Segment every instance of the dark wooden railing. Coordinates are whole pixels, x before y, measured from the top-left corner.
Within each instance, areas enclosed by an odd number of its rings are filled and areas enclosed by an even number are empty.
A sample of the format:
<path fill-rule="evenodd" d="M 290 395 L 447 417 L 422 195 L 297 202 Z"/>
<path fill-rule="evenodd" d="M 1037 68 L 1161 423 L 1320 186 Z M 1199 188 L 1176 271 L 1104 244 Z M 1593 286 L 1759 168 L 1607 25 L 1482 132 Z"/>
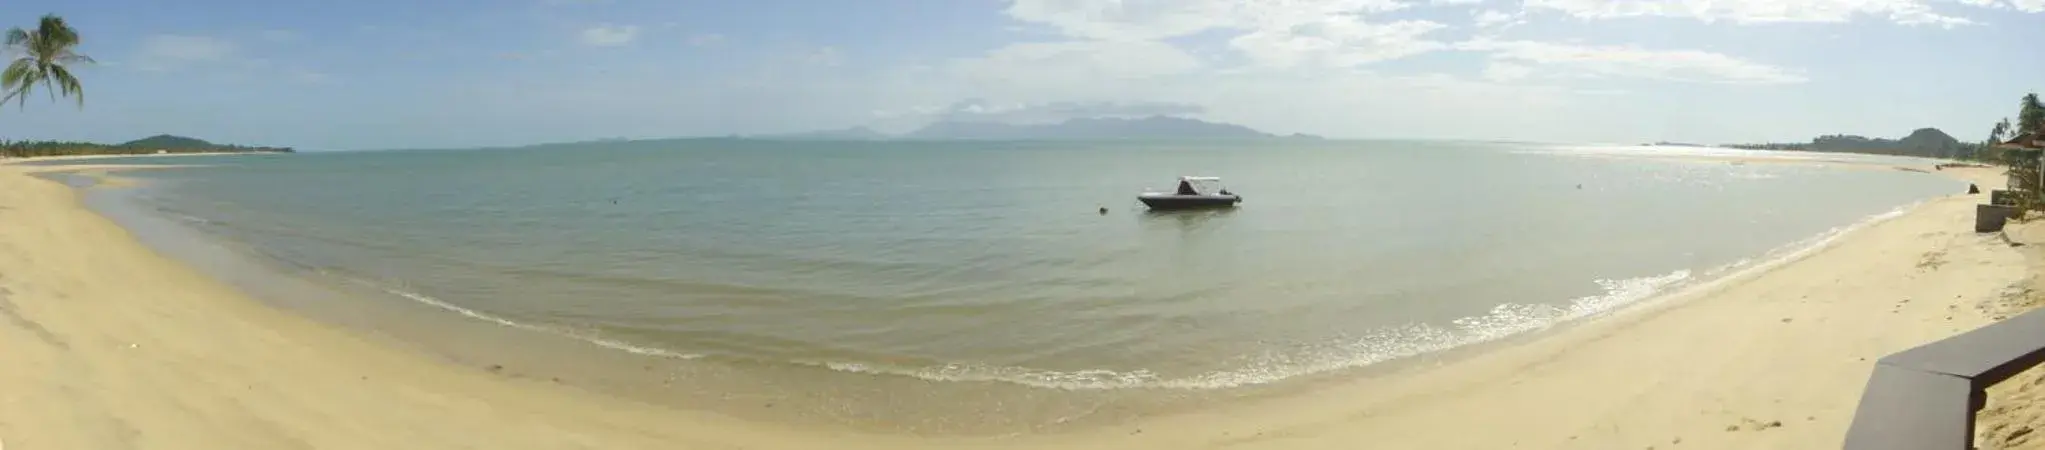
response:
<path fill-rule="evenodd" d="M 1848 450 L 1973 450 L 1976 414 L 1985 404 L 1984 389 L 2045 361 L 2045 308 L 2013 317 L 1972 331 L 1884 357 L 1876 364 L 1848 431 L 1844 447 Z"/>

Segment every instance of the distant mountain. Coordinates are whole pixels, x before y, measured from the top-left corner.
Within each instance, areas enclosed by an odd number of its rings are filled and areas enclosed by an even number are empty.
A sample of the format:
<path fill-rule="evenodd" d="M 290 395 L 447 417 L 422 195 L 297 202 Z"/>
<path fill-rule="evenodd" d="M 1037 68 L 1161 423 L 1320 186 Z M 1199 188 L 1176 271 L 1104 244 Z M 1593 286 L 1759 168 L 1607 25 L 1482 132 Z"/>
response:
<path fill-rule="evenodd" d="M 1079 118 L 1053 124 L 1025 125 L 985 122 L 944 121 L 931 124 L 901 136 L 908 139 L 943 140 L 1060 140 L 1115 139 L 1250 138 L 1271 138 L 1275 136 L 1239 125 L 1207 122 L 1201 120 L 1160 116 L 1143 118 Z"/>
<path fill-rule="evenodd" d="M 1923 155 L 1951 155 L 1965 145 L 1946 133 L 1934 128 L 1921 128 L 1914 131 L 1909 135 L 1897 142 L 1904 152 Z"/>
<path fill-rule="evenodd" d="M 836 130 L 825 130 L 795 133 L 751 136 L 752 139 L 780 140 L 840 141 L 882 140 L 891 138 L 891 136 L 863 126 Z"/>
<path fill-rule="evenodd" d="M 207 141 L 194 138 L 164 134 L 148 137 L 116 145 L 115 147 L 148 152 L 159 151 L 174 153 L 205 152 L 272 152 L 291 153 L 294 149 L 271 147 L 257 147 L 215 144 Z"/>
<path fill-rule="evenodd" d="M 214 148 L 215 144 L 199 139 L 165 134 L 148 137 L 120 144 L 117 145 L 121 147 L 142 148 L 169 149 L 204 148 Z"/>
<path fill-rule="evenodd" d="M 1900 139 L 1871 138 L 1854 135 L 1828 135 L 1815 138 L 1809 143 L 1732 144 L 1725 147 L 1749 149 L 1790 150 L 1822 152 L 1861 153 L 1942 158 L 1954 158 L 1970 156 L 1979 149 L 1979 145 L 1964 143 L 1935 128 L 1921 128 Z"/>

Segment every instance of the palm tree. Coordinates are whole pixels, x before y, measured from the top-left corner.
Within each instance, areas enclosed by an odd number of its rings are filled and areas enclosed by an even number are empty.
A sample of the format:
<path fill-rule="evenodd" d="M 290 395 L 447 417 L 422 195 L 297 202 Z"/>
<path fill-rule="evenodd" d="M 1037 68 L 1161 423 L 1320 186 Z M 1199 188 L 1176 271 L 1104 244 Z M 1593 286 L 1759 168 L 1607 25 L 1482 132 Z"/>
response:
<path fill-rule="evenodd" d="M 2020 111 L 2015 133 L 2019 136 L 2036 134 L 2041 126 L 2045 126 L 2045 102 L 2042 102 L 2036 93 L 2029 93 L 2022 98 L 2020 105 Z"/>
<path fill-rule="evenodd" d="M 0 73 L 0 89 L 7 93 L 0 99 L 0 104 L 19 98 L 18 104 L 24 108 L 27 97 L 37 84 L 41 84 L 54 102 L 59 94 L 65 97 L 75 97 L 81 109 L 84 101 L 82 87 L 66 66 L 71 64 L 94 62 L 91 58 L 73 51 L 80 42 L 79 35 L 58 16 L 51 14 L 42 16 L 35 30 L 27 30 L 17 27 L 6 31 L 5 47 L 19 56 Z"/>

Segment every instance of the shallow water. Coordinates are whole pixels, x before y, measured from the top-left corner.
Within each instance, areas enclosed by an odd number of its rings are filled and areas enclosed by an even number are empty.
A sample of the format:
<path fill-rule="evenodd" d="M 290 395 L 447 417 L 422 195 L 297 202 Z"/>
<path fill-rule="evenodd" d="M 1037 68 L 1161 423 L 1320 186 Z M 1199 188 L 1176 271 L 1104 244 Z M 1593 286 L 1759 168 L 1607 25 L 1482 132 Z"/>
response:
<path fill-rule="evenodd" d="M 208 166 L 129 173 L 146 181 L 119 201 L 223 243 L 245 256 L 308 273 L 335 290 L 409 302 L 417 312 L 504 331 L 561 337 L 612 361 L 658 360 L 666 382 L 680 373 L 718 386 L 717 397 L 810 398 L 782 408 L 837 421 L 903 423 L 902 415 L 950 415 L 910 420 L 926 431 L 1002 422 L 996 429 L 1026 429 L 1115 408 L 1135 395 L 1181 399 L 1294 380 L 1497 339 L 1614 309 L 1808 245 L 1841 227 L 1932 196 L 1964 191 L 1965 184 L 1923 173 L 1610 157 L 1655 149 L 1423 142 L 815 143 L 701 140 L 564 145 L 502 150 L 373 152 L 120 161 Z M 1178 175 L 1218 175 L 1247 200 L 1235 211 L 1148 213 L 1132 197 L 1146 188 L 1166 189 Z M 442 337 L 445 349 L 488 346 L 475 338 Z"/>

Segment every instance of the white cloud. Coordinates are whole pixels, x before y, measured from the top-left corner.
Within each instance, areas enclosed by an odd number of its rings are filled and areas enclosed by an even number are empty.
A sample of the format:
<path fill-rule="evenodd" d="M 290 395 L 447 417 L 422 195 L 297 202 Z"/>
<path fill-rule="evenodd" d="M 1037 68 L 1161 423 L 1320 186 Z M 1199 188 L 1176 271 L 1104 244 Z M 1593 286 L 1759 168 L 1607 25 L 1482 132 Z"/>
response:
<path fill-rule="evenodd" d="M 1569 128 L 1562 118 L 1577 117 L 1570 109 L 1594 107 L 1562 87 L 1533 84 L 1506 84 L 1442 75 L 1393 76 L 1341 68 L 1304 66 L 1281 70 L 1262 68 L 1233 69 L 1198 66 L 1187 60 L 1179 71 L 1153 70 L 1165 64 L 1126 64 L 1123 68 L 1140 77 L 1122 78 L 1095 76 L 1110 59 L 1003 59 L 1016 64 L 994 65 L 976 57 L 973 71 L 944 66 L 933 70 L 904 69 L 891 75 L 854 84 L 872 103 L 860 104 L 855 119 L 894 131 L 912 129 L 953 110 L 974 110 L 1007 118 L 1024 110 L 1043 120 L 1036 113 L 1068 110 L 1181 115 L 1239 124 L 1277 133 L 1305 132 L 1334 136 L 1361 137 L 1467 136 L 1471 130 L 1458 124 L 1487 123 L 1485 136 L 1524 130 L 1550 130 L 1540 138 L 1562 138 L 1555 130 L 1581 131 L 1581 127 Z M 978 99 L 942 109 L 930 106 L 951 104 L 959 99 Z M 1512 104 L 1515 108 L 1494 108 L 1498 104 Z M 1088 105 L 1121 105 L 1113 109 Z M 1089 56 L 1113 52 L 1088 51 Z M 1143 57 L 1165 57 L 1144 52 Z"/>
<path fill-rule="evenodd" d="M 1229 24 L 1234 19 L 1233 6 L 1221 1 L 1201 0 L 1138 0 L 1116 1 L 1054 0 L 1015 0 L 1005 12 L 1013 18 L 1027 22 L 1049 25 L 1072 37 L 1107 39 L 1155 39 L 1190 34 Z"/>
<path fill-rule="evenodd" d="M 1491 62 L 1484 70 L 1482 75 L 1485 79 L 1502 82 L 1520 80 L 1532 75 L 1533 69 L 1526 66 L 1509 62 Z"/>
<path fill-rule="evenodd" d="M 621 46 L 631 43 L 638 37 L 639 27 L 631 25 L 617 25 L 603 24 L 583 30 L 580 35 L 580 39 L 584 44 L 592 46 Z"/>
<path fill-rule="evenodd" d="M 1231 45 L 1261 65 L 1272 67 L 1292 67 L 1304 64 L 1345 67 L 1399 58 L 1445 48 L 1443 43 L 1423 39 L 1424 35 L 1446 26 L 1428 21 L 1403 21 L 1381 24 L 1370 24 L 1357 19 L 1335 16 L 1329 16 L 1281 28 L 1268 28 L 1242 35 L 1231 40 Z"/>
<path fill-rule="evenodd" d="M 1543 73 L 1564 77 L 1624 77 L 1686 82 L 1732 84 L 1791 84 L 1809 81 L 1800 72 L 1745 60 L 1722 54 L 1695 50 L 1650 50 L 1629 46 L 1584 46 L 1526 41 L 1506 41 L 1474 40 L 1457 45 L 1460 49 L 1490 52 L 1493 65 L 1505 64 L 1510 66 L 1487 69 L 1486 75 L 1520 78 Z"/>
<path fill-rule="evenodd" d="M 135 62 L 140 69 L 152 71 L 171 70 L 191 65 L 220 62 L 234 59 L 240 48 L 232 42 L 221 39 L 203 36 L 160 34 L 145 38 Z"/>
<path fill-rule="evenodd" d="M 1857 16 L 1868 16 L 1911 25 L 1930 25 L 1948 27 L 1971 24 L 1968 19 L 1936 13 L 1924 0 L 1524 0 L 1524 8 L 1530 10 L 1551 10 L 1586 19 L 1605 19 L 1648 16 L 1689 18 L 1707 22 L 1728 21 L 1739 23 L 1812 22 L 1845 22 Z"/>
<path fill-rule="evenodd" d="M 1061 42 L 1012 44 L 992 51 L 985 56 L 954 61 L 950 71 L 971 83 L 986 85 L 1060 85 L 1153 78 L 1190 72 L 1203 66 L 1198 59 L 1170 45 L 1152 41 L 1069 41 Z"/>
<path fill-rule="evenodd" d="M 1473 13 L 1474 21 L 1474 25 L 1479 28 L 1506 27 L 1525 23 L 1523 14 L 1508 13 L 1498 10 L 1488 9 Z"/>
<path fill-rule="evenodd" d="M 1106 45 L 1134 48 L 1144 42 L 1216 30 L 1236 31 L 1229 46 L 1265 67 L 1322 66 L 1351 66 L 1403 57 L 1444 48 L 1444 44 L 1422 38 L 1446 25 L 1424 20 L 1372 21 L 1369 16 L 1408 8 L 1411 4 L 1402 0 L 1291 0 L 1246 2 L 1226 0 L 1132 0 L 1110 1 L 1062 0 L 1014 0 L 1006 12 L 1017 20 L 1049 26 L 1074 39 L 1119 43 Z M 1180 53 L 1158 51 L 1147 54 Z"/>
<path fill-rule="evenodd" d="M 1290 0 L 1249 2 L 1225 0 L 1130 0 L 1108 1 L 1068 0 L 1014 0 L 1006 13 L 1018 20 L 1052 26 L 1068 36 L 1093 39 L 1124 40 L 1158 39 L 1186 35 L 1214 29 L 1257 31 L 1325 20 L 1332 16 L 1359 16 L 1405 9 L 1410 4 L 1400 0 Z"/>
<path fill-rule="evenodd" d="M 2045 12 L 2045 0 L 1956 0 L 1961 3 L 1973 6 L 2008 9 L 2012 9 L 2023 12 L 2030 13 L 2034 13 Z"/>
<path fill-rule="evenodd" d="M 700 47 L 712 47 L 721 45 L 727 42 L 727 38 L 721 34 L 711 33 L 704 33 L 691 36 L 688 41 L 691 46 Z"/>
<path fill-rule="evenodd" d="M 1440 124 L 1465 121 L 1457 114 L 1505 101 L 1538 113 L 1487 114 L 1481 119 L 1509 125 L 1500 129 L 1536 130 L 1559 124 L 1555 118 L 1625 100 L 1574 81 L 1589 78 L 1623 78 L 1735 85 L 1789 84 L 1808 81 L 1801 72 L 1711 52 L 1654 50 L 1633 47 L 1480 40 L 1454 43 L 1443 36 L 1451 26 L 1437 21 L 1388 17 L 1387 13 L 1429 4 L 1481 5 L 1470 9 L 1471 31 L 1484 36 L 1535 17 L 1525 12 L 1471 1 L 1403 0 L 1011 0 L 1007 12 L 1041 36 L 1045 30 L 1060 37 L 1001 46 L 986 53 L 933 66 L 903 68 L 867 83 L 859 95 L 872 101 L 845 109 L 853 119 L 900 123 L 976 108 L 1005 118 L 1009 111 L 1029 111 L 1029 105 L 1183 103 L 1200 107 L 1187 114 L 1282 132 L 1304 131 L 1341 136 L 1398 135 L 1456 135 L 1464 130 Z M 1488 65 L 1468 73 L 1391 76 L 1354 69 L 1376 63 L 1435 51 L 1470 51 L 1486 56 Z M 1183 48 L 1166 40 L 1195 34 L 1223 39 L 1225 56 L 1207 54 L 1212 48 Z M 1350 130 L 1356 123 L 1373 123 L 1373 130 Z M 959 99 L 980 99 L 959 105 Z"/>

